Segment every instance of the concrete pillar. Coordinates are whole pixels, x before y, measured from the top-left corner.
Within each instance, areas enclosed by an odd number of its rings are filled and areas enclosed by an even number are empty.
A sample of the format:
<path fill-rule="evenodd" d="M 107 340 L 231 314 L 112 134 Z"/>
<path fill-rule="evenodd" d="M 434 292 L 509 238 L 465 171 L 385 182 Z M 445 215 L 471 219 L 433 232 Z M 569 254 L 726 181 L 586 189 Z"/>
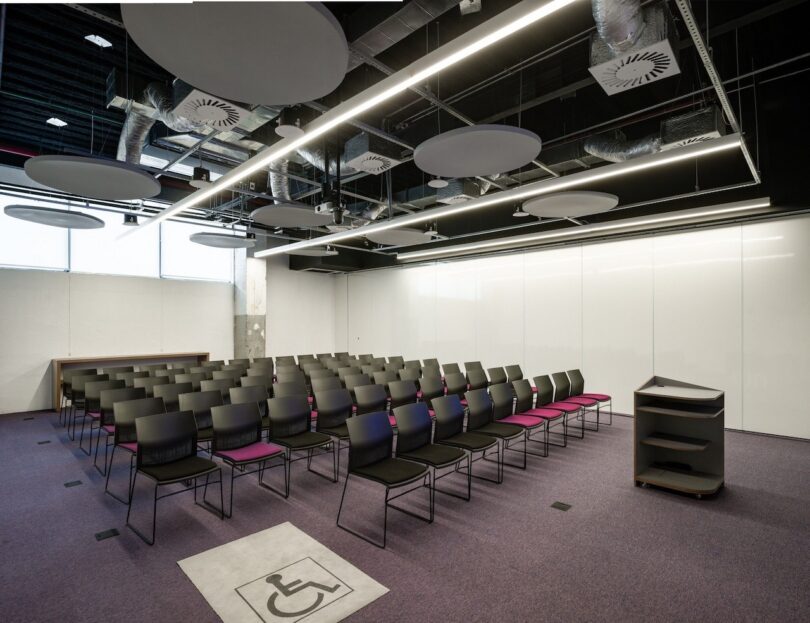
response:
<path fill-rule="evenodd" d="M 249 258 L 244 250 L 238 250 L 235 258 L 234 319 L 234 358 L 253 358 L 265 356 L 266 333 L 266 262 L 262 259 Z"/>

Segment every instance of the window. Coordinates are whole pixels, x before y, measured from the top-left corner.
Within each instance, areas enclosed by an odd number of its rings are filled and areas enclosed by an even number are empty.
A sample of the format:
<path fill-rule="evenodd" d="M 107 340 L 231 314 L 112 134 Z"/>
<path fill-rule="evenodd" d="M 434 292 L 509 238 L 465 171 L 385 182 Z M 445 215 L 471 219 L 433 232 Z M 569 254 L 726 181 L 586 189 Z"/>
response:
<path fill-rule="evenodd" d="M 106 222 L 103 229 L 79 230 L 71 230 L 70 267 L 72 271 L 80 272 L 151 277 L 160 277 L 159 259 L 159 231 L 157 227 L 149 227 L 133 233 L 133 228 L 123 225 L 124 214 L 99 210 L 83 209 L 81 210 Z M 131 235 L 123 236 L 126 232 Z"/>
<path fill-rule="evenodd" d="M 233 282 L 234 250 L 214 248 L 193 243 L 188 239 L 191 234 L 199 232 L 211 232 L 213 228 L 180 222 L 164 221 L 161 225 L 161 276 L 166 277 L 200 279 Z"/>
<path fill-rule="evenodd" d="M 20 197 L 0 195 L 0 265 L 20 267 L 65 270 L 69 269 L 68 258 L 68 230 L 36 224 L 8 216 L 3 211 L 6 206 L 15 204 L 48 207 L 65 207 L 48 202 L 34 200 L 29 197 Z"/>

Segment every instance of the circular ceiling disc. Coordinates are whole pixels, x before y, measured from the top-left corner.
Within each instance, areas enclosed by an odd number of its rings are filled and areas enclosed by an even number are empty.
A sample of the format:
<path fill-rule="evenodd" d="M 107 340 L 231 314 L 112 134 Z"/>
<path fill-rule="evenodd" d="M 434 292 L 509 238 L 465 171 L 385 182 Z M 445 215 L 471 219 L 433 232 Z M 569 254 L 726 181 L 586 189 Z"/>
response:
<path fill-rule="evenodd" d="M 464 127 L 440 134 L 421 143 L 414 151 L 414 160 L 419 169 L 433 175 L 448 178 L 486 176 L 507 172 L 524 166 L 536 158 L 540 152 L 542 144 L 541 139 L 531 131 L 507 125 L 486 124 Z"/>
<path fill-rule="evenodd" d="M 609 211 L 618 205 L 619 200 L 617 196 L 606 193 L 583 191 L 572 191 L 541 196 L 525 202 L 522 207 L 526 212 L 538 217 L 564 218 L 569 217 L 576 218 Z"/>
<path fill-rule="evenodd" d="M 251 215 L 254 221 L 267 226 L 276 227 L 318 227 L 332 223 L 334 218 L 329 214 L 320 214 L 315 212 L 313 208 L 309 208 L 283 204 L 265 206 L 253 211 Z"/>
<path fill-rule="evenodd" d="M 325 257 L 338 255 L 338 252 L 324 247 L 309 247 L 311 248 L 306 248 L 288 251 L 287 254 L 291 255 L 311 257 Z"/>
<path fill-rule="evenodd" d="M 425 242 L 425 233 L 423 230 L 414 228 L 399 228 L 370 233 L 366 236 L 368 240 L 378 244 L 393 246 L 403 246 L 421 244 Z"/>
<path fill-rule="evenodd" d="M 199 232 L 192 234 L 189 238 L 191 242 L 211 247 L 222 248 L 253 248 L 256 244 L 254 240 L 228 234 L 218 233 Z"/>
<path fill-rule="evenodd" d="M 8 216 L 39 224 L 64 228 L 79 229 L 95 229 L 102 228 L 106 225 L 103 220 L 81 212 L 35 206 L 19 205 L 6 206 L 4 211 Z"/>
<path fill-rule="evenodd" d="M 213 95 L 245 103 L 284 105 L 314 100 L 330 93 L 342 82 L 348 67 L 349 52 L 345 35 L 337 19 L 321 3 L 299 2 L 195 2 L 171 4 L 121 4 L 121 13 L 126 30 L 141 50 L 159 65 L 182 80 Z"/>
<path fill-rule="evenodd" d="M 160 183 L 152 176 L 142 171 L 138 167 L 124 162 L 86 157 L 59 155 L 45 155 L 31 158 L 25 162 L 24 168 L 27 175 L 35 181 L 46 186 L 83 197 L 108 200 L 129 200 L 149 198 L 158 195 L 161 189 Z"/>

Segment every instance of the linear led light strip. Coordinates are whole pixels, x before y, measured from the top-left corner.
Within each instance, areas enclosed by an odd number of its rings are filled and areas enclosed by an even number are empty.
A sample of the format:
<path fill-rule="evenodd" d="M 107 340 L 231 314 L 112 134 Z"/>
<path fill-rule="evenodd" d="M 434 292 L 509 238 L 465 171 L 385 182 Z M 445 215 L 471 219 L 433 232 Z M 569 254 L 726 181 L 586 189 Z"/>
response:
<path fill-rule="evenodd" d="M 296 139 L 291 138 L 282 140 L 267 150 L 253 157 L 229 172 L 208 188 L 197 191 L 140 226 L 147 227 L 197 205 L 267 166 L 298 148 L 307 144 L 338 126 L 406 90 L 413 86 L 421 84 L 428 78 L 523 29 L 579 0 L 554 0 L 543 2 L 536 0 L 525 0 L 445 45 L 329 111 L 308 125 L 306 133 Z"/>
<path fill-rule="evenodd" d="M 719 205 L 709 208 L 702 208 L 683 211 L 670 216 L 630 219 L 610 224 L 586 226 L 551 232 L 459 245 L 451 245 L 436 249 L 397 254 L 397 260 L 411 260 L 448 255 L 453 255 L 482 250 L 513 246 L 518 247 L 526 244 L 549 240 L 580 236 L 584 234 L 598 233 L 686 220 L 697 217 L 705 217 L 729 214 L 760 208 L 771 207 L 770 197 Z"/>
<path fill-rule="evenodd" d="M 254 257 L 265 257 L 317 245 L 332 244 L 351 238 L 365 236 L 371 233 L 408 226 L 499 204 L 519 201 L 532 197 L 582 186 L 591 183 L 645 170 L 661 167 L 681 161 L 688 160 L 739 147 L 741 143 L 740 134 L 730 134 L 723 137 L 618 163 L 584 171 L 560 178 L 543 180 L 509 190 L 488 195 L 462 203 L 450 205 L 404 216 L 381 223 L 362 227 L 266 250 L 256 253 Z"/>

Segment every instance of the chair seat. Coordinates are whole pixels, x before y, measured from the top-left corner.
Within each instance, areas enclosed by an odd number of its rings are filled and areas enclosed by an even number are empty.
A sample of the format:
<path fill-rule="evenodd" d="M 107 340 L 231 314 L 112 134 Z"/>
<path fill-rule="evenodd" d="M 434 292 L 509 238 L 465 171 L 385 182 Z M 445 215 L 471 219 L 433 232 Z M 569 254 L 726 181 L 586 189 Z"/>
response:
<path fill-rule="evenodd" d="M 595 406 L 598 402 L 596 399 L 588 397 L 582 396 L 569 396 L 563 401 L 570 402 L 584 406 Z"/>
<path fill-rule="evenodd" d="M 243 463 L 263 460 L 274 456 L 284 452 L 284 449 L 277 445 L 263 442 L 257 442 L 235 449 L 217 451 L 215 455 L 234 463 Z"/>
<path fill-rule="evenodd" d="M 312 396 L 308 396 L 307 399 L 309 405 L 310 403 L 310 406 L 313 402 L 313 398 Z"/>
<path fill-rule="evenodd" d="M 429 415 L 431 418 L 435 418 L 435 411 L 431 409 L 428 410 Z"/>
<path fill-rule="evenodd" d="M 534 408 L 526 411 L 521 414 L 532 417 L 540 417 L 546 419 L 556 419 L 564 415 L 565 412 L 560 410 L 555 409 L 541 408 Z"/>
<path fill-rule="evenodd" d="M 113 435 L 115 431 L 115 429 L 114 425 L 103 425 L 101 428 L 105 433 L 109 435 Z"/>
<path fill-rule="evenodd" d="M 498 422 L 493 423 L 489 423 L 471 432 L 500 438 L 508 438 L 513 437 L 523 432 L 523 428 L 513 424 L 502 424 Z"/>
<path fill-rule="evenodd" d="M 293 450 L 317 447 L 328 443 L 332 440 L 328 435 L 316 432 L 308 431 L 296 435 L 285 437 L 272 437 L 272 441 L 280 445 L 285 446 Z"/>
<path fill-rule="evenodd" d="M 468 406 L 467 400 L 465 399 L 460 399 L 460 402 L 462 406 Z"/>
<path fill-rule="evenodd" d="M 312 412 L 311 410 L 310 419 L 313 420 L 317 420 L 318 415 L 318 411 L 317 410 L 313 410 Z"/>
<path fill-rule="evenodd" d="M 447 465 L 456 462 L 465 457 L 464 451 L 459 448 L 446 445 L 432 444 L 427 444 L 419 448 L 398 454 L 396 455 L 400 458 L 425 463 L 435 467 Z"/>
<path fill-rule="evenodd" d="M 567 412 L 565 413 L 575 412 L 581 409 L 582 405 L 570 402 L 562 401 L 554 402 L 543 405 L 544 408 L 556 409 L 559 410 Z"/>
<path fill-rule="evenodd" d="M 99 419 L 101 416 L 101 412 L 90 411 L 86 413 L 87 416 L 93 419 Z"/>
<path fill-rule="evenodd" d="M 417 391 L 417 395 L 416 393 L 417 399 L 421 399 L 423 394 L 422 395 L 422 391 Z"/>
<path fill-rule="evenodd" d="M 389 418 L 389 422 L 392 428 L 396 428 L 397 427 L 397 423 L 395 418 L 393 415 L 389 415 L 388 418 Z"/>
<path fill-rule="evenodd" d="M 511 424 L 525 428 L 534 428 L 540 426 L 544 421 L 544 419 L 539 417 L 534 417 L 524 414 L 517 414 L 498 419 L 496 423 Z"/>
<path fill-rule="evenodd" d="M 137 452 L 137 443 L 135 442 L 124 442 L 126 443 L 122 443 L 118 444 L 118 447 L 133 453 L 133 454 Z"/>
<path fill-rule="evenodd" d="M 348 427 L 345 423 L 335 427 L 323 428 L 319 428 L 318 431 L 331 436 L 336 437 L 343 439 L 349 438 Z"/>
<path fill-rule="evenodd" d="M 190 456 L 185 458 L 165 464 L 152 466 L 143 466 L 138 470 L 159 482 L 170 482 L 192 478 L 199 475 L 203 475 L 219 468 L 213 460 L 197 456 Z"/>
<path fill-rule="evenodd" d="M 439 444 L 444 444 L 472 451 L 478 451 L 490 447 L 496 443 L 495 439 L 482 434 L 472 433 L 460 433 L 453 436 L 437 442 Z"/>
<path fill-rule="evenodd" d="M 600 402 L 611 401 L 611 396 L 606 394 L 596 393 L 584 393 L 579 396 L 588 398 L 592 398 Z"/>
<path fill-rule="evenodd" d="M 419 478 L 427 473 L 427 468 L 416 463 L 396 458 L 386 458 L 376 463 L 369 465 L 352 469 L 352 473 L 388 486 L 392 486 L 400 484 L 404 484 Z"/>

